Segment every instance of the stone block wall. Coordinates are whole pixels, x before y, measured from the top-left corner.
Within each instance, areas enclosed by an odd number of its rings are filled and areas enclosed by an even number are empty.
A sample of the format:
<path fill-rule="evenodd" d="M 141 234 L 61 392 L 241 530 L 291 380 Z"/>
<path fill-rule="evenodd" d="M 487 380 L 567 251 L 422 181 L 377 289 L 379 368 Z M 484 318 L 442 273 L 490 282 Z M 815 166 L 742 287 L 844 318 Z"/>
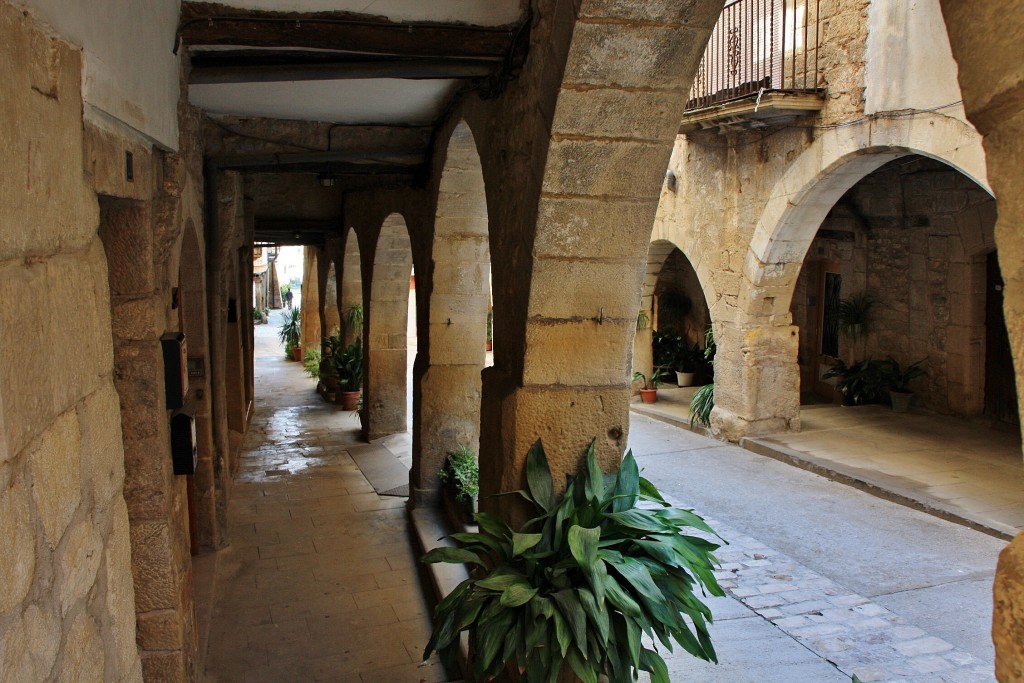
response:
<path fill-rule="evenodd" d="M 114 387 L 110 312 L 106 262 L 97 232 L 98 212 L 96 197 L 84 181 L 80 52 L 50 33 L 28 13 L 0 1 L 0 60 L 6 67 L 0 85 L 0 146 L 4 160 L 0 175 L 0 295 L 3 301 L 0 341 L 7 350 L 0 367 L 0 529 L 7 542 L 0 563 L 0 680 L 13 682 L 58 679 L 139 681 L 143 677 L 136 642 L 127 508 L 123 496 L 124 458 L 117 394 Z"/>
<path fill-rule="evenodd" d="M 911 156 L 889 163 L 857 183 L 829 213 L 810 249 L 793 298 L 793 320 L 801 329 L 801 356 L 806 366 L 817 353 L 817 319 L 821 309 L 807 305 L 818 298 L 815 262 L 833 262 L 842 276 L 842 297 L 868 290 L 876 299 L 872 332 L 863 342 L 840 338 L 840 355 L 847 361 L 894 356 L 903 366 L 923 358 L 929 376 L 914 383 L 919 403 L 935 411 L 967 416 L 980 414 L 984 402 L 985 254 L 994 249 L 995 200 L 973 181 L 944 163 Z"/>

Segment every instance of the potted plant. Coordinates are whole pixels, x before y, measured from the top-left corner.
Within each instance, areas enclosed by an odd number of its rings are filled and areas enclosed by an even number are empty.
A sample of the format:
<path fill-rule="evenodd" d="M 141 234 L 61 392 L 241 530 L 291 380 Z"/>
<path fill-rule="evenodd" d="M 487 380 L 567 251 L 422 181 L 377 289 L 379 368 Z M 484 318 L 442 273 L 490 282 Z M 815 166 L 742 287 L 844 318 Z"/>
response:
<path fill-rule="evenodd" d="M 657 388 L 662 382 L 667 372 L 663 368 L 657 367 L 652 372 L 649 379 L 641 371 L 635 371 L 632 376 L 634 381 L 639 381 L 643 383 L 640 389 L 641 400 L 645 403 L 650 404 L 657 401 Z"/>
<path fill-rule="evenodd" d="M 364 316 L 364 312 L 362 304 L 356 304 L 349 307 L 346 312 L 346 324 L 349 330 L 357 334 L 359 334 L 363 324 Z"/>
<path fill-rule="evenodd" d="M 279 340 L 285 345 L 286 356 L 296 361 L 301 360 L 301 356 L 302 350 L 299 342 L 301 331 L 301 310 L 298 308 L 293 308 L 281 313 L 282 322 L 278 331 Z"/>
<path fill-rule="evenodd" d="M 489 310 L 487 313 L 486 324 L 486 328 L 485 351 L 490 353 L 493 349 L 493 311 Z"/>
<path fill-rule="evenodd" d="M 539 439 L 528 452 L 525 465 L 526 490 L 516 492 L 523 498 L 532 518 L 517 532 L 496 516 L 478 512 L 479 533 L 460 533 L 450 536 L 458 546 L 437 548 L 424 555 L 423 562 L 468 564 L 471 572 L 434 610 L 432 634 L 423 656 L 438 651 L 446 662 L 453 663 L 459 651 L 461 631 L 468 631 L 472 680 L 485 681 L 503 674 L 508 680 L 530 683 L 557 681 L 570 674 L 590 683 L 605 675 L 611 681 L 633 681 L 638 671 L 649 671 L 652 683 L 669 683 L 667 667 L 657 649 L 659 641 L 669 650 L 673 640 L 698 659 L 718 661 L 707 628 L 713 616 L 696 592 L 724 595 L 712 572 L 718 563 L 712 552 L 720 546 L 708 539 L 717 534 L 691 510 L 672 508 L 651 483 L 641 477 L 634 457 L 628 452 L 616 473 L 605 474 L 599 469 L 592 442 L 581 474 L 569 477 L 566 492 L 557 496 L 542 445 Z"/>
<path fill-rule="evenodd" d="M 457 504 L 458 518 L 464 523 L 471 523 L 474 515 L 477 511 L 477 501 L 479 489 L 479 466 L 477 457 L 470 447 L 465 445 L 460 445 L 453 451 L 449 452 L 440 474 L 441 479 L 449 490 L 448 500 L 454 500 Z"/>
<path fill-rule="evenodd" d="M 704 358 L 704 351 L 697 342 L 690 344 L 680 339 L 680 341 L 675 358 L 675 370 L 677 378 L 677 384 L 681 387 L 693 386 L 698 363 Z"/>
<path fill-rule="evenodd" d="M 336 394 L 336 402 L 340 402 L 344 410 L 353 410 L 357 407 L 361 392 L 363 375 L 363 353 L 361 337 L 357 336 L 353 343 L 336 354 L 332 352 L 331 361 L 338 383 L 338 390 Z"/>
<path fill-rule="evenodd" d="M 841 300 L 838 306 L 837 314 L 840 333 L 854 341 L 865 337 L 871 330 L 873 319 L 873 311 L 876 301 L 874 297 L 869 292 L 865 291 Z"/>
<path fill-rule="evenodd" d="M 849 406 L 870 404 L 879 402 L 887 389 L 888 383 L 884 363 L 869 358 L 849 365 L 840 360 L 821 377 L 825 379 L 837 378 L 836 389 L 843 395 L 843 405 Z"/>
<path fill-rule="evenodd" d="M 901 368 L 900 363 L 890 356 L 885 362 L 885 371 L 892 408 L 894 412 L 908 412 L 913 396 L 913 392 L 909 386 L 909 382 L 928 373 L 920 366 L 927 359 L 922 359 L 909 365 L 905 369 Z"/>
<path fill-rule="evenodd" d="M 710 414 L 714 407 L 714 382 L 700 388 L 695 392 L 691 400 L 689 409 L 690 415 L 690 426 L 693 427 L 696 422 L 706 427 L 710 427 Z"/>

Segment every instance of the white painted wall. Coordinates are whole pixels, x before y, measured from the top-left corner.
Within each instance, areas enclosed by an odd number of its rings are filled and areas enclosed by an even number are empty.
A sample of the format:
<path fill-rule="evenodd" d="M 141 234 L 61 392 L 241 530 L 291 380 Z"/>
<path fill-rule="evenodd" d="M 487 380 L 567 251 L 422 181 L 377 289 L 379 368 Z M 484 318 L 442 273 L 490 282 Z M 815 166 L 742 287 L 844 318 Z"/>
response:
<path fill-rule="evenodd" d="M 957 80 L 958 68 L 953 58 L 943 17 L 937 0 L 871 0 L 868 12 L 868 26 L 865 107 L 867 113 L 908 109 L 927 109 L 959 101 L 961 94 Z M 961 105 L 940 112 L 966 121 Z"/>
<path fill-rule="evenodd" d="M 179 59 L 172 52 L 180 9 L 180 0 L 15 0 L 16 4 L 28 7 L 36 17 L 52 26 L 60 36 L 82 47 L 84 52 L 83 97 L 86 103 L 86 116 L 101 120 L 109 116 L 135 129 L 164 148 L 176 149 L 178 145 L 177 106 L 179 95 Z"/>

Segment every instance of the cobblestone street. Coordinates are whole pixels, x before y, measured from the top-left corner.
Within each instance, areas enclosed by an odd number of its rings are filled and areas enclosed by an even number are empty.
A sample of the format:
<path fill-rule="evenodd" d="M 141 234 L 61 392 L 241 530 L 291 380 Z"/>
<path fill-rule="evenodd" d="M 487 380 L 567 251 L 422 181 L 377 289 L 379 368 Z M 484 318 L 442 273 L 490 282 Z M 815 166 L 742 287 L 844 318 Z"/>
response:
<path fill-rule="evenodd" d="M 997 554 L 1006 542 L 874 497 L 794 467 L 634 414 L 630 439 L 643 473 L 676 505 L 695 508 L 729 544 L 716 553 L 723 565 L 717 575 L 730 597 L 711 601 L 717 622 L 711 631 L 721 664 L 709 665 L 678 652 L 668 660 L 673 680 L 697 680 L 721 683 L 816 683 L 850 681 L 854 673 L 865 683 L 961 683 L 994 681 L 991 640 L 991 583 Z M 939 560 L 942 547 L 960 550 Z"/>

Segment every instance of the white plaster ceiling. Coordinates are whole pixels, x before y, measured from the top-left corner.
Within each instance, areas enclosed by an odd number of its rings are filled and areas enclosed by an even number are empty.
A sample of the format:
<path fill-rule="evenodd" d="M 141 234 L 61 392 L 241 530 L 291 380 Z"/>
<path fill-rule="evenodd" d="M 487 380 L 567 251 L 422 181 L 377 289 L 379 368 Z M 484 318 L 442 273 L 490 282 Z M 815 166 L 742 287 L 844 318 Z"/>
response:
<path fill-rule="evenodd" d="M 311 120 L 341 123 L 426 124 L 434 122 L 460 83 L 454 79 L 422 80 L 391 78 L 358 78 L 339 80 L 221 83 L 192 83 L 189 88 L 190 102 L 215 115 L 255 116 L 298 120 Z M 488 27 L 511 25 L 521 20 L 521 0 L 221 0 L 222 4 L 242 9 L 307 13 L 347 11 L 397 22 L 424 22 L 457 23 Z M 197 54 L 225 49 L 239 50 L 240 46 L 203 45 L 195 48 Z"/>
<path fill-rule="evenodd" d="M 434 121 L 459 83 L 455 80 L 359 79 L 353 80 L 301 81 L 230 84 L 190 84 L 189 97 L 193 104 L 214 115 L 230 115 L 360 124 L 428 124 Z"/>
<path fill-rule="evenodd" d="M 512 24 L 518 21 L 520 16 L 520 0 L 227 0 L 221 3 L 233 7 L 258 10 L 310 12 L 345 11 L 376 16 L 383 16 L 393 21 L 419 21 L 458 22 L 484 26 L 494 26 Z"/>

